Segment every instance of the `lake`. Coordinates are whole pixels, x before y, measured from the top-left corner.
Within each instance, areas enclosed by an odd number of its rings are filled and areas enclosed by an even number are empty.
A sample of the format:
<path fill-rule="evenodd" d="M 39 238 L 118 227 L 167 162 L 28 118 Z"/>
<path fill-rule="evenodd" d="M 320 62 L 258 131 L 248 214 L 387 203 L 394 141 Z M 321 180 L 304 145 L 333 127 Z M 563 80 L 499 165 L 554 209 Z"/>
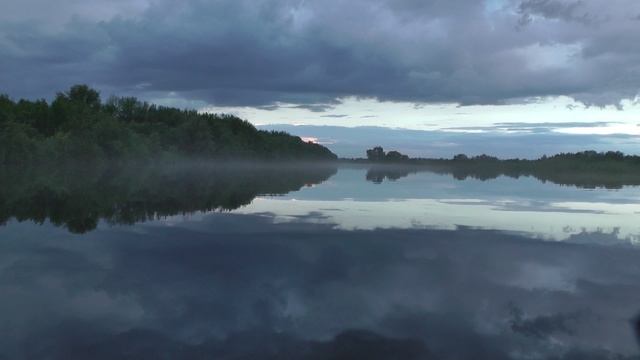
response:
<path fill-rule="evenodd" d="M 140 168 L 70 168 L 6 172 L 0 178 L 0 358 L 189 359 L 634 359 L 640 354 L 634 331 L 634 320 L 640 309 L 640 187 L 622 185 L 614 189 L 544 182 L 532 177 L 479 179 L 417 169 L 344 164 L 262 165 L 174 164 Z"/>

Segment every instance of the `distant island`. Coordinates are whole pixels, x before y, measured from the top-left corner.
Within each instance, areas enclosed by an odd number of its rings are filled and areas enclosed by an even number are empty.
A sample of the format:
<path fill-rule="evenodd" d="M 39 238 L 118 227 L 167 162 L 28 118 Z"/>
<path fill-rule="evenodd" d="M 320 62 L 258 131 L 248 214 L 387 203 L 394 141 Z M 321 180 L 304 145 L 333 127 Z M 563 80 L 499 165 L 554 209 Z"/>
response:
<path fill-rule="evenodd" d="M 385 152 L 382 147 L 377 146 L 366 151 L 367 158 L 355 159 L 344 159 L 346 163 L 368 164 L 370 169 L 367 175 L 368 180 L 379 183 L 385 179 L 394 180 L 419 171 L 428 171 L 451 175 L 460 180 L 471 178 L 487 180 L 503 176 L 518 178 L 522 176 L 531 176 L 543 181 L 588 188 L 601 187 L 615 189 L 627 185 L 640 185 L 640 156 L 626 155 L 617 151 L 602 152 L 588 151 L 573 153 L 563 153 L 532 160 L 524 159 L 502 159 L 487 155 L 470 156 L 459 154 L 450 159 L 411 158 L 396 151 Z"/>
<path fill-rule="evenodd" d="M 300 138 L 283 132 L 257 130 L 252 124 L 232 115 L 209 114 L 150 104 L 131 97 L 112 97 L 103 103 L 97 91 L 85 85 L 75 85 L 65 92 L 58 93 L 52 102 L 23 100 L 14 101 L 5 95 L 0 95 L 0 165 L 18 165 L 64 161 L 90 161 L 182 157 L 206 159 L 291 160 L 334 160 L 338 157 L 324 146 L 304 141 Z"/>

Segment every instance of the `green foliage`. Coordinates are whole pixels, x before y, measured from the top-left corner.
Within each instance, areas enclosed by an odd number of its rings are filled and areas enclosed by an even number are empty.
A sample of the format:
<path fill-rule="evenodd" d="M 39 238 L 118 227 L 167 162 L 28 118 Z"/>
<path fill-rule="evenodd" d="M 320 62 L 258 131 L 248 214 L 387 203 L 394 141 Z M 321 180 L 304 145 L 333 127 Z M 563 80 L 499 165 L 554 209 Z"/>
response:
<path fill-rule="evenodd" d="M 383 148 L 379 146 L 375 147 L 366 151 L 367 157 L 368 160 L 376 162 L 383 161 L 385 156 L 385 153 Z"/>
<path fill-rule="evenodd" d="M 390 151 L 386 154 L 385 159 L 385 161 L 392 162 L 401 162 L 409 160 L 409 157 L 397 151 Z"/>
<path fill-rule="evenodd" d="M 23 160 L 29 161 L 33 159 L 37 152 L 37 143 L 35 139 L 35 130 L 26 124 L 9 121 L 1 124 L 0 127 L 0 163 L 5 164 L 18 164 Z"/>
<path fill-rule="evenodd" d="M 604 152 L 584 151 L 576 153 L 564 153 L 551 156 L 544 156 L 536 160 L 513 159 L 503 160 L 488 155 L 470 156 L 459 154 L 450 159 L 437 159 L 405 158 L 395 161 L 385 161 L 398 167 L 383 167 L 373 168 L 367 175 L 368 180 L 375 182 L 381 182 L 386 178 L 392 180 L 422 169 L 453 175 L 457 179 L 463 180 L 470 177 L 482 180 L 494 179 L 500 176 L 507 176 L 517 178 L 523 176 L 531 176 L 543 181 L 548 181 L 559 184 L 590 188 L 600 187 L 611 188 L 619 188 L 626 185 L 640 185 L 640 156 L 633 156 L 614 151 Z M 379 166 L 388 166 L 384 164 Z"/>
<path fill-rule="evenodd" d="M 98 92 L 85 85 L 75 85 L 66 92 L 58 93 L 50 104 L 43 100 L 34 101 L 22 100 L 15 102 L 6 96 L 0 96 L 0 165 L 58 161 L 92 161 L 142 159 L 153 157 L 180 156 L 214 159 L 227 159 L 234 158 L 276 160 L 286 159 L 303 160 L 313 159 L 333 160 L 337 157 L 323 146 L 304 142 L 299 138 L 285 133 L 261 131 L 248 122 L 231 115 L 201 114 L 195 111 L 152 105 L 132 97 L 113 97 L 103 104 Z"/>
<path fill-rule="evenodd" d="M 397 151 L 390 151 L 386 153 L 382 147 L 377 146 L 373 148 L 366 151 L 367 159 L 372 162 L 381 162 L 394 163 L 405 162 L 409 161 L 409 157 Z"/>
<path fill-rule="evenodd" d="M 13 102 L 8 96 L 4 95 L 0 95 L 0 124 L 6 123 L 7 122 L 11 120 L 13 120 L 12 117 L 14 110 L 13 111 L 14 106 L 15 106 Z"/>

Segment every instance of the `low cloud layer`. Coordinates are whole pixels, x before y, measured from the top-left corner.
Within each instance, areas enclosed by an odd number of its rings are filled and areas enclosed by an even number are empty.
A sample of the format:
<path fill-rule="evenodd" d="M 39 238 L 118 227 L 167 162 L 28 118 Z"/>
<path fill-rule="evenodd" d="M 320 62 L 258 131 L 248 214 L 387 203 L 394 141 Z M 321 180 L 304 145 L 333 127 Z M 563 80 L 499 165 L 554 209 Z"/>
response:
<path fill-rule="evenodd" d="M 405 0 L 308 1 L 288 0 L 189 1 L 143 0 L 134 2 L 95 0 L 89 2 L 61 1 L 50 7 L 49 2 L 8 0 L 0 17 L 0 91 L 16 97 L 45 97 L 74 83 L 88 83 L 108 93 L 131 94 L 150 99 L 176 98 L 200 104 L 270 106 L 287 103 L 321 110 L 341 97 L 352 96 L 421 103 L 500 104 L 550 96 L 566 95 L 590 105 L 618 104 L 623 99 L 636 99 L 640 79 L 640 47 L 636 38 L 640 25 L 640 3 L 634 0 L 607 2 L 595 0 L 486 0 L 423 1 Z"/>

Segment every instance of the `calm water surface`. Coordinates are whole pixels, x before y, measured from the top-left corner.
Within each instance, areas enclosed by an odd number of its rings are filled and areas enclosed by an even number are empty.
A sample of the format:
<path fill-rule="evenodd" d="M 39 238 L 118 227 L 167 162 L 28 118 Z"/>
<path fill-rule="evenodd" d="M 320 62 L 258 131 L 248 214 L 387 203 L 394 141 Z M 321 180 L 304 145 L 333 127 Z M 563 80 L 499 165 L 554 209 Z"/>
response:
<path fill-rule="evenodd" d="M 428 172 L 374 173 L 366 167 L 343 166 L 336 168 L 179 169 L 51 176 L 55 180 L 14 182 L 1 193 L 0 262 L 0 358 L 69 359 L 78 358 L 265 359 L 637 359 L 639 353 L 632 322 L 640 310 L 640 188 L 591 189 L 541 182 L 533 178 L 457 179 L 449 175 Z"/>

